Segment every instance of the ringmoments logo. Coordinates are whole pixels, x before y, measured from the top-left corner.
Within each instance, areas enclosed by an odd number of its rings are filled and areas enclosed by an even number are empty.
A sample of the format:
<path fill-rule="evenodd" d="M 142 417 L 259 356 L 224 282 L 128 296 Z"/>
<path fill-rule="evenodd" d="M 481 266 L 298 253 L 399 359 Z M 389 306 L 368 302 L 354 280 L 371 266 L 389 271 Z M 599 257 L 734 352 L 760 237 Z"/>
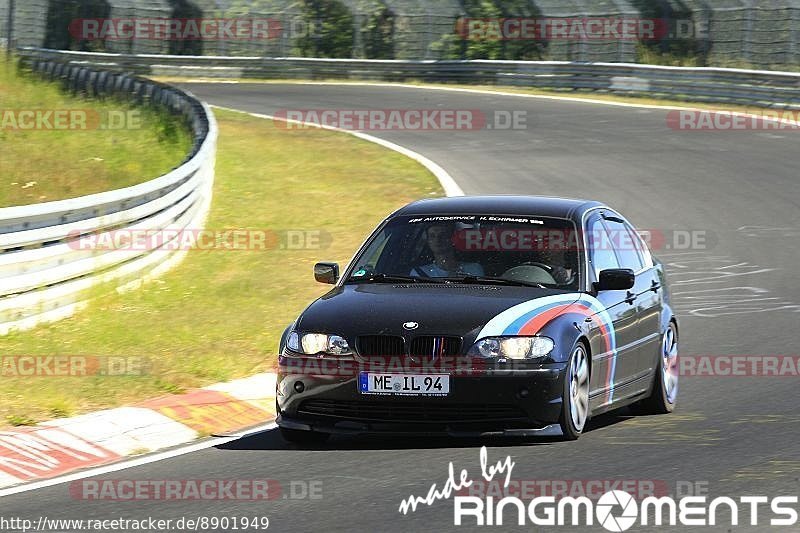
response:
<path fill-rule="evenodd" d="M 767 525 L 771 527 L 794 526 L 798 523 L 798 496 L 788 496 L 769 498 L 765 496 L 721 497 L 710 499 L 705 496 L 690 496 L 677 499 L 670 497 L 648 497 L 639 502 L 627 491 L 613 490 L 604 494 L 595 502 L 586 497 L 568 497 L 557 499 L 551 496 L 537 497 L 526 503 L 518 497 L 505 497 L 500 499 L 457 496 L 454 500 L 454 525 L 494 526 L 508 524 L 544 526 L 602 526 L 606 531 L 623 532 L 638 524 L 644 526 L 706 526 L 727 525 L 738 526 L 749 512 L 749 525 Z"/>
<path fill-rule="evenodd" d="M 711 498 L 706 495 L 693 495 L 678 497 L 654 495 L 637 499 L 628 491 L 617 489 L 608 490 L 595 500 L 586 496 L 567 496 L 541 495 L 525 500 L 517 496 L 464 495 L 475 484 L 501 484 L 506 491 L 512 484 L 512 473 L 516 463 L 510 457 L 490 463 L 486 447 L 482 447 L 479 454 L 480 476 L 473 476 L 467 468 L 456 470 L 452 461 L 448 464 L 447 479 L 440 485 L 433 482 L 425 496 L 410 495 L 401 502 L 398 511 L 404 515 L 416 512 L 420 507 L 431 506 L 448 499 L 453 499 L 453 518 L 455 526 L 497 526 L 508 525 L 553 527 L 558 526 L 599 526 L 608 531 L 617 532 L 627 531 L 636 525 L 649 526 L 708 526 L 725 525 L 738 526 L 748 516 L 750 525 L 777 527 L 796 526 L 798 522 L 798 496 L 769 497 L 752 495 L 735 498 L 724 496 Z"/>
<path fill-rule="evenodd" d="M 625 531 L 634 525 L 638 516 L 638 512 L 634 498 L 628 493 L 624 491 L 614 490 L 603 495 L 597 503 L 596 510 L 598 521 L 604 528 L 610 531 L 618 532 Z M 622 508 L 621 514 L 617 516 L 614 515 L 614 508 Z"/>

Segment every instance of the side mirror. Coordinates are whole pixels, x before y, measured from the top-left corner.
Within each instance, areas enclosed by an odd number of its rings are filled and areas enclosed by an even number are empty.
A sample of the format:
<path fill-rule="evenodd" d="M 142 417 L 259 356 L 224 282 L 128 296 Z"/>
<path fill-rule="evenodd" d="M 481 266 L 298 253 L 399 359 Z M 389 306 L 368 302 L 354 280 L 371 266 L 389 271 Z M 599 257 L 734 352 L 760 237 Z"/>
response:
<path fill-rule="evenodd" d="M 600 272 L 599 281 L 596 285 L 597 291 L 622 290 L 628 290 L 634 287 L 635 283 L 635 276 L 633 270 L 629 269 L 608 269 Z"/>
<path fill-rule="evenodd" d="M 335 263 L 319 262 L 314 267 L 314 275 L 317 282 L 328 284 L 335 284 L 339 278 L 339 265 Z"/>

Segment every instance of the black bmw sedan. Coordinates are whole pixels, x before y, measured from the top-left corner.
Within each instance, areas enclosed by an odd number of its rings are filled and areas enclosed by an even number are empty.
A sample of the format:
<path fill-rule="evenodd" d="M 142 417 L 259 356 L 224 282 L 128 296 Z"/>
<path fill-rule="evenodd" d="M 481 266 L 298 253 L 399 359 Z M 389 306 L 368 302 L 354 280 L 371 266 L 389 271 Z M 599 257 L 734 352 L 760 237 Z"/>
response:
<path fill-rule="evenodd" d="M 526 436 L 559 433 L 566 439 L 577 439 L 591 416 L 629 405 L 643 413 L 668 413 L 674 409 L 678 388 L 678 330 L 661 264 L 653 258 L 644 239 L 620 213 L 598 202 L 542 197 L 494 196 L 432 199 L 415 202 L 393 213 L 375 229 L 343 272 L 334 263 L 318 263 L 314 268 L 316 280 L 334 287 L 306 308 L 281 337 L 277 394 L 278 423 L 285 439 L 295 442 L 319 442 L 333 434 L 482 435 Z"/>

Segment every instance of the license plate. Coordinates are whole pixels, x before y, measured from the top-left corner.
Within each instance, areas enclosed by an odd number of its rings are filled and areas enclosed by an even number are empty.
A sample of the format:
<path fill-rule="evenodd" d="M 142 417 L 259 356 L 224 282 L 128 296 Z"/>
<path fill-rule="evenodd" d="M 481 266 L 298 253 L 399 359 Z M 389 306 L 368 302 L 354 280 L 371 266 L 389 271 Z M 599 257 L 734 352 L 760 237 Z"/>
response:
<path fill-rule="evenodd" d="M 389 374 L 362 372 L 359 376 L 359 389 L 362 394 L 404 395 L 415 396 L 445 396 L 449 394 L 450 376 L 446 374 Z"/>

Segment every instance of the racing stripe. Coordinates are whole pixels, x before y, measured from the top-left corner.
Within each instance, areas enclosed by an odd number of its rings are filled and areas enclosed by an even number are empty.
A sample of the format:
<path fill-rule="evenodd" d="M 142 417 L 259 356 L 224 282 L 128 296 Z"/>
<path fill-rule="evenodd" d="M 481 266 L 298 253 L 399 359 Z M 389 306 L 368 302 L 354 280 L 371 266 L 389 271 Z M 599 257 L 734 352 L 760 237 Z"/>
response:
<path fill-rule="evenodd" d="M 546 308 L 556 305 L 561 305 L 578 301 L 579 295 L 575 294 L 565 294 L 534 299 L 514 306 L 502 312 L 491 319 L 482 329 L 478 335 L 477 339 L 488 337 L 511 335 L 515 335 L 526 321 Z"/>
<path fill-rule="evenodd" d="M 593 317 L 604 340 L 605 348 L 610 357 L 605 378 L 606 404 L 613 402 L 614 386 L 614 379 L 616 371 L 617 355 L 615 331 L 611 317 L 600 301 L 590 295 L 573 293 L 539 298 L 511 307 L 491 319 L 478 334 L 477 339 L 494 336 L 537 335 L 549 322 L 565 314 L 575 313 L 585 317 Z"/>
<path fill-rule="evenodd" d="M 573 304 L 565 304 L 555 306 L 543 311 L 529 320 L 520 328 L 518 333 L 521 335 L 537 335 L 546 324 L 562 314 L 573 306 Z"/>
<path fill-rule="evenodd" d="M 575 300 L 571 298 L 564 300 L 560 300 L 542 305 L 534 308 L 516 319 L 504 330 L 504 334 L 509 335 L 518 335 L 527 324 L 541 314 L 553 308 L 572 304 Z"/>

